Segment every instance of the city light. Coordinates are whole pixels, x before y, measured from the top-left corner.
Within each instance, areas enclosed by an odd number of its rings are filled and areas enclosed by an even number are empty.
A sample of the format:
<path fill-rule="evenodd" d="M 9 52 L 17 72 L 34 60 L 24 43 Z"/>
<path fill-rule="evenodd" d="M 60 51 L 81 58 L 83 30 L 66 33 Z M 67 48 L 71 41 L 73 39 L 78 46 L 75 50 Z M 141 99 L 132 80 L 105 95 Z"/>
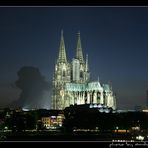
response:
<path fill-rule="evenodd" d="M 139 140 L 143 141 L 144 140 L 144 136 L 138 135 L 140 136 L 136 136 L 136 139 Z"/>

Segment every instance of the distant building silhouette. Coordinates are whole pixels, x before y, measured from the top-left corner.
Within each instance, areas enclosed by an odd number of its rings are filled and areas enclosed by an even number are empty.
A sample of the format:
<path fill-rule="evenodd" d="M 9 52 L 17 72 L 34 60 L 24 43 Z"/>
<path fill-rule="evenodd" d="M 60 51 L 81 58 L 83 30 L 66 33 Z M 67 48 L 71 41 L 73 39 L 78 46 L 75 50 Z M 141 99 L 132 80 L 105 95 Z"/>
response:
<path fill-rule="evenodd" d="M 142 106 L 138 105 L 135 106 L 135 111 L 142 111 Z"/>

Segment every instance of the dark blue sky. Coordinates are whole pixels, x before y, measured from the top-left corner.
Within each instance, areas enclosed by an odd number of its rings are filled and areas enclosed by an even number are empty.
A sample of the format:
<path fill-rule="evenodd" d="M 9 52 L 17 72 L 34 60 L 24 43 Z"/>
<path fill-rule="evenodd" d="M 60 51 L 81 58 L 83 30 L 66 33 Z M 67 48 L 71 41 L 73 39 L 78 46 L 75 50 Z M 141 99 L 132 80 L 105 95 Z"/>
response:
<path fill-rule="evenodd" d="M 80 30 L 83 51 L 84 55 L 87 53 L 89 57 L 89 64 L 92 80 L 97 80 L 99 74 L 100 82 L 103 83 L 112 82 L 113 89 L 117 96 L 117 104 L 119 108 L 127 108 L 132 109 L 136 105 L 146 106 L 146 90 L 148 90 L 148 7 L 0 7 L 0 106 L 4 106 L 14 100 L 17 100 L 20 92 L 20 90 L 11 85 L 18 79 L 17 72 L 22 66 L 33 66 L 38 67 L 40 71 L 46 78 L 49 83 L 52 79 L 55 60 L 57 59 L 61 29 L 64 29 L 64 34 L 67 56 L 70 61 L 75 56 L 76 40 L 76 33 Z"/>

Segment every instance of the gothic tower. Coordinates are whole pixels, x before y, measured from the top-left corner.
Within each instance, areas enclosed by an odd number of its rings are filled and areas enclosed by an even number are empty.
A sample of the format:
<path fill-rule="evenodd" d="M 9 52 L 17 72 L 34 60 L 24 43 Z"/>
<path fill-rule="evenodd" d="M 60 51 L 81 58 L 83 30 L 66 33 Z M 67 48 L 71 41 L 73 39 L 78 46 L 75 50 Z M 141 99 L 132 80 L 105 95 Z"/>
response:
<path fill-rule="evenodd" d="M 63 105 L 64 99 L 64 89 L 65 83 L 70 82 L 71 78 L 70 65 L 67 61 L 65 46 L 64 40 L 63 31 L 61 31 L 61 37 L 59 49 L 59 53 L 57 61 L 55 65 L 55 70 L 53 80 L 53 88 L 52 105 L 52 109 L 62 109 L 64 104 Z"/>
<path fill-rule="evenodd" d="M 84 83 L 89 80 L 89 76 L 88 65 L 88 55 L 86 58 L 86 64 L 83 57 L 83 55 L 81 43 L 80 32 L 78 32 L 77 37 L 78 39 L 77 40 L 76 55 L 74 59 L 73 57 L 72 64 L 72 82 L 79 83 Z"/>

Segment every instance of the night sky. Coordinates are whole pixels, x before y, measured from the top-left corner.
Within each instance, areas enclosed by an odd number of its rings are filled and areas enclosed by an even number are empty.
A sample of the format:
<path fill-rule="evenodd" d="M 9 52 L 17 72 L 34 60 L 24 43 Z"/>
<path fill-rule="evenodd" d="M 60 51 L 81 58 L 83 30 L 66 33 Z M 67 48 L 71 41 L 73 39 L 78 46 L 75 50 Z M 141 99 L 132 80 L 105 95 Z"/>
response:
<path fill-rule="evenodd" d="M 100 83 L 106 83 L 111 82 L 113 89 L 117 96 L 117 106 L 121 109 L 133 109 L 136 105 L 140 105 L 146 108 L 146 92 L 148 89 L 148 7 L 0 7 L 0 107 L 4 107 L 19 98 L 20 90 L 15 86 L 15 82 L 18 78 L 17 73 L 22 66 L 30 66 L 37 67 L 49 83 L 51 83 L 54 69 L 54 64 L 58 55 L 61 28 L 62 30 L 63 28 L 67 57 L 70 62 L 75 55 L 76 44 L 77 38 L 77 32 L 80 31 L 83 51 L 84 55 L 88 54 L 90 71 L 92 80 L 97 80 L 99 75 Z"/>

